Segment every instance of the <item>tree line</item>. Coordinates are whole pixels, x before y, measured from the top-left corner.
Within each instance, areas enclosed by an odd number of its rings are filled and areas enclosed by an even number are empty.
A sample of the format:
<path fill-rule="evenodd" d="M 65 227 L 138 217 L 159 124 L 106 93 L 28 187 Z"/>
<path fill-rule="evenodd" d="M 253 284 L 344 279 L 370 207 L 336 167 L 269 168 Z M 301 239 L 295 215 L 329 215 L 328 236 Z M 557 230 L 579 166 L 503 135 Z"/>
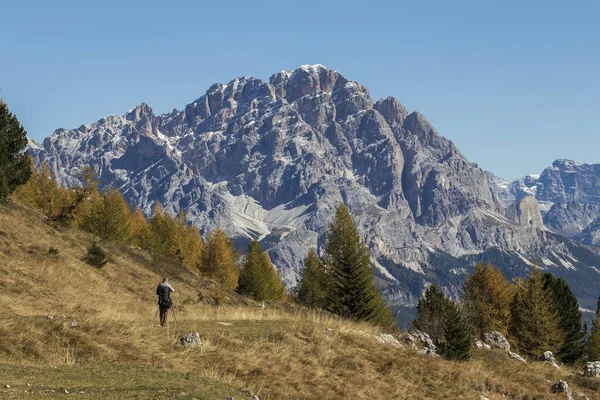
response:
<path fill-rule="evenodd" d="M 208 232 L 204 240 L 198 228 L 190 224 L 183 210 L 173 217 L 165 212 L 160 202 L 156 201 L 153 206 L 151 216 L 147 218 L 137 206 L 132 209 L 118 189 L 110 188 L 98 189 L 98 183 L 95 179 L 91 167 L 85 167 L 82 176 L 83 186 L 66 187 L 59 184 L 52 175 L 48 164 L 44 162 L 39 169 L 33 167 L 29 180 L 14 190 L 13 196 L 22 202 L 42 210 L 49 220 L 56 223 L 64 223 L 92 234 L 103 240 L 139 247 L 175 260 L 186 267 L 218 282 L 230 289 L 234 289 L 259 301 L 270 300 L 284 300 L 287 293 L 278 273 L 272 264 L 268 256 L 257 241 L 252 241 L 248 248 L 248 253 L 244 259 L 234 247 L 231 238 L 220 228 Z"/>

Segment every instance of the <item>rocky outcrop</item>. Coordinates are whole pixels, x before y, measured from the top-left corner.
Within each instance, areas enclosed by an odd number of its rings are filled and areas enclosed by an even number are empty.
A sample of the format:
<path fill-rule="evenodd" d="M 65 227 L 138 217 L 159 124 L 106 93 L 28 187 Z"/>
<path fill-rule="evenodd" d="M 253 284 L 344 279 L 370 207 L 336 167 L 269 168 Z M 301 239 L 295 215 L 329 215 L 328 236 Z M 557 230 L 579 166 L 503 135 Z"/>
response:
<path fill-rule="evenodd" d="M 403 347 L 401 343 L 394 336 L 390 334 L 383 334 L 383 333 L 378 336 L 377 335 L 378 342 L 379 341 L 384 344 L 389 345 L 393 347 L 401 348 Z"/>
<path fill-rule="evenodd" d="M 556 360 L 551 351 L 545 351 L 538 357 L 538 361 L 548 363 L 557 369 L 560 368 L 558 364 L 557 365 Z"/>
<path fill-rule="evenodd" d="M 534 196 L 530 195 L 523 198 L 517 203 L 517 212 L 518 222 L 522 225 L 529 226 L 533 226 L 539 228 L 544 228 L 544 225 L 538 202 L 537 201 Z"/>
<path fill-rule="evenodd" d="M 430 337 L 427 333 L 416 330 L 402 334 L 402 338 L 405 343 L 414 349 L 419 350 L 423 354 L 438 357 L 437 348 Z"/>
<path fill-rule="evenodd" d="M 586 377 L 595 378 L 600 377 L 600 361 L 597 361 L 593 362 L 586 362 L 584 369 L 584 374 Z"/>
<path fill-rule="evenodd" d="M 484 343 L 489 345 L 492 348 L 497 348 L 509 352 L 510 350 L 510 344 L 504 335 L 497 331 L 485 333 L 484 332 L 483 337 Z"/>

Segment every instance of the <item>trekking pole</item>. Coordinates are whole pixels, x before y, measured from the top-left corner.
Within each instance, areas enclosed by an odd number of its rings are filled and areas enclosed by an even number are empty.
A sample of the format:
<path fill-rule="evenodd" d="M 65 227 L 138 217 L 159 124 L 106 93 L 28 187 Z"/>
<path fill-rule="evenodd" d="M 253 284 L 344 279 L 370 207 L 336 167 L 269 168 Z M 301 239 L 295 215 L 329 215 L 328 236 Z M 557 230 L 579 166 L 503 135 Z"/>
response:
<path fill-rule="evenodd" d="M 152 318 L 152 320 L 151 324 L 154 324 L 154 321 L 159 311 L 160 306 L 159 308 L 158 306 Z"/>
<path fill-rule="evenodd" d="M 173 327 L 173 331 L 175 331 L 176 324 L 177 324 L 176 314 L 173 306 L 171 309 L 173 315 L 174 323 Z"/>

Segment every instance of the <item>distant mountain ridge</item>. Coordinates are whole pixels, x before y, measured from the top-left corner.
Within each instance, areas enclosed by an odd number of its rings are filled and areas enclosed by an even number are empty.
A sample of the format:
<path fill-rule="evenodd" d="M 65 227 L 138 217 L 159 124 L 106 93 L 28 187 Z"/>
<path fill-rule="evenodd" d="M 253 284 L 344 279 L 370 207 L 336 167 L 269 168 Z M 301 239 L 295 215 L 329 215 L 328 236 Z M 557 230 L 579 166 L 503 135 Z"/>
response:
<path fill-rule="evenodd" d="M 492 174 L 488 174 L 488 181 L 497 194 L 509 205 L 529 195 L 534 196 L 539 202 L 544 224 L 547 228 L 566 237 L 573 238 L 585 244 L 596 246 L 600 245 L 600 164 L 580 164 L 571 160 L 561 159 L 556 161 L 539 175 L 529 175 L 511 182 L 496 177 Z"/>
<path fill-rule="evenodd" d="M 397 99 L 390 97 L 373 102 L 366 87 L 322 65 L 306 65 L 294 70 L 275 73 L 267 82 L 251 77 L 237 78 L 226 84 L 214 83 L 205 94 L 182 109 L 158 116 L 144 103 L 122 116 L 112 115 L 76 129 L 56 131 L 39 146 L 33 143 L 29 148 L 37 163 L 47 161 L 60 181 L 69 185 L 78 184 L 81 167 L 91 164 L 102 184 L 119 188 L 126 198 L 149 215 L 153 202 L 158 199 L 173 214 L 182 208 L 202 232 L 220 225 L 241 244 L 256 237 L 268 248 L 272 259 L 290 288 L 296 285 L 303 259 L 310 246 L 321 247 L 335 208 L 342 201 L 348 205 L 371 252 L 379 281 L 389 301 L 398 308 L 413 307 L 427 284 L 437 283 L 455 296 L 466 274 L 477 261 L 493 261 L 510 277 L 524 275 L 534 262 L 577 284 L 576 291 L 584 305 L 591 305 L 597 294 L 588 285 L 600 283 L 600 256 L 577 242 L 551 232 L 543 222 L 537 198 L 506 192 L 501 193 L 485 171 L 467 160 L 449 140 L 441 136 L 422 114 L 407 111 Z M 545 187 L 539 194 L 544 202 L 559 196 L 558 192 Z M 547 174 L 548 181 L 557 182 L 556 175 Z"/>

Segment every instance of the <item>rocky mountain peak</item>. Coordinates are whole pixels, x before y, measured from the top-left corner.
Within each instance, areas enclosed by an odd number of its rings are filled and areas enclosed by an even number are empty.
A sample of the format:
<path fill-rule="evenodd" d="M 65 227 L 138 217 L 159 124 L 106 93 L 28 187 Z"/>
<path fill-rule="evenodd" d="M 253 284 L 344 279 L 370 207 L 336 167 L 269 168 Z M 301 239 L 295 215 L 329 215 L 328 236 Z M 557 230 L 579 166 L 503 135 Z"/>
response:
<path fill-rule="evenodd" d="M 373 108 L 379 112 L 385 119 L 389 125 L 393 128 L 397 128 L 402 127 L 405 120 L 408 115 L 408 111 L 406 109 L 401 103 L 400 101 L 390 95 L 388 98 L 378 100 L 374 105 Z"/>
<path fill-rule="evenodd" d="M 572 170 L 580 165 L 576 162 L 572 160 L 566 159 L 556 159 L 552 164 L 553 167 L 558 168 L 564 170 Z"/>
<path fill-rule="evenodd" d="M 141 104 L 137 106 L 128 112 L 125 116 L 126 120 L 136 123 L 143 120 L 148 120 L 154 117 L 154 114 L 152 109 L 149 105 L 145 103 L 141 103 Z"/>

